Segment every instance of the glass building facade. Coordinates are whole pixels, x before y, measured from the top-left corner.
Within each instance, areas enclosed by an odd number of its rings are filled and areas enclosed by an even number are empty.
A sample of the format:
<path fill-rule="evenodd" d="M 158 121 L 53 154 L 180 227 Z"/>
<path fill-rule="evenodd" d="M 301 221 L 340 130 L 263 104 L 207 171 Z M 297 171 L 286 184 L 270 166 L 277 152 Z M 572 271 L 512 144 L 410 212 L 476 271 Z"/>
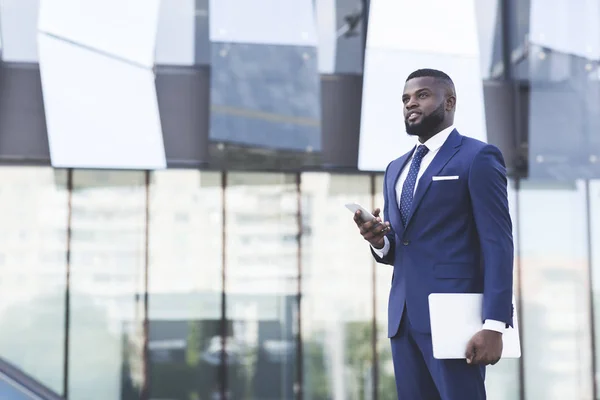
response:
<path fill-rule="evenodd" d="M 127 171 L 61 170 L 44 167 L 1 167 L 0 205 L 7 211 L 0 229 L 1 323 L 0 355 L 58 392 L 73 399 L 206 398 L 263 399 L 394 399 L 395 389 L 389 342 L 385 335 L 387 298 L 392 270 L 374 262 L 342 203 L 354 201 L 370 205 L 381 205 L 382 174 L 227 172 L 179 170 L 149 172 Z M 489 398 L 501 400 L 591 398 L 594 385 L 594 306 L 597 301 L 597 244 L 600 237 L 600 180 L 551 185 L 512 179 L 509 194 L 515 229 L 517 259 L 515 269 L 523 347 L 522 360 L 504 360 L 489 369 L 487 380 Z"/>
<path fill-rule="evenodd" d="M 279 7 L 281 0 L 261 1 L 262 7 L 278 9 L 279 23 L 260 7 L 248 7 L 246 0 L 166 0 L 160 3 L 154 68 L 163 139 L 165 169 L 84 168 L 57 166 L 50 150 L 64 146 L 36 115 L 50 116 L 54 109 L 41 101 L 50 89 L 40 79 L 39 57 L 36 22 L 43 0 L 0 0 L 0 209 L 4 210 L 0 227 L 0 357 L 60 395 L 72 400 L 238 400 L 394 400 L 396 395 L 390 345 L 386 336 L 387 302 L 392 270 L 375 262 L 343 204 L 354 201 L 368 207 L 383 207 L 383 171 L 358 170 L 358 141 L 369 139 L 360 128 L 363 68 L 368 62 L 368 33 L 376 22 L 368 16 L 379 6 L 379 15 L 408 12 L 407 3 L 397 0 L 296 1 L 290 10 Z M 515 238 L 515 288 L 523 354 L 520 359 L 507 359 L 488 369 L 486 382 L 489 400 L 600 400 L 598 385 L 600 324 L 600 69 L 600 1 L 574 0 L 463 0 L 455 2 L 474 9 L 488 139 L 502 148 L 510 170 L 509 199 Z M 440 18 L 443 6 L 429 10 Z"/>

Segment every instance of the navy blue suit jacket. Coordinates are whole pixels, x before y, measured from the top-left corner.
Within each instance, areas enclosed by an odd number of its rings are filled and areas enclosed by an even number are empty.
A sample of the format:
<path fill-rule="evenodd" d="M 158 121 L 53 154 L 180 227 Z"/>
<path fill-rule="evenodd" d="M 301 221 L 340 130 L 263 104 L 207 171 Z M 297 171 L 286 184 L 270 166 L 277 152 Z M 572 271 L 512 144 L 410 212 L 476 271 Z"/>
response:
<path fill-rule="evenodd" d="M 412 326 L 419 332 L 430 333 L 428 298 L 429 293 L 484 293 L 482 323 L 487 319 L 501 321 L 512 327 L 513 251 L 512 225 L 508 207 L 506 170 L 502 154 L 496 147 L 461 135 L 454 129 L 420 179 L 413 199 L 412 208 L 405 228 L 401 219 L 396 192 L 396 183 L 414 150 L 391 162 L 386 169 L 384 181 L 384 216 L 391 224 L 391 231 L 386 235 L 390 243 L 390 251 L 382 258 L 373 253 L 378 262 L 393 265 L 394 269 L 388 307 L 388 337 L 392 337 L 397 333 L 405 308 Z M 457 180 L 432 180 L 432 176 L 459 176 Z"/>

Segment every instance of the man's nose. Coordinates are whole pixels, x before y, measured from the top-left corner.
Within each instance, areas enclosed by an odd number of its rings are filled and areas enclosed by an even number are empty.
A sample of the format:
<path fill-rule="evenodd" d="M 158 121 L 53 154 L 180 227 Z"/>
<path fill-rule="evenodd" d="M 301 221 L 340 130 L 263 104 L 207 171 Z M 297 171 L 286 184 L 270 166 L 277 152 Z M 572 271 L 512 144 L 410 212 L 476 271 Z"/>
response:
<path fill-rule="evenodd" d="M 418 105 L 418 103 L 415 98 L 410 98 L 412 99 L 409 99 L 405 106 L 407 110 L 410 110 L 416 108 Z"/>

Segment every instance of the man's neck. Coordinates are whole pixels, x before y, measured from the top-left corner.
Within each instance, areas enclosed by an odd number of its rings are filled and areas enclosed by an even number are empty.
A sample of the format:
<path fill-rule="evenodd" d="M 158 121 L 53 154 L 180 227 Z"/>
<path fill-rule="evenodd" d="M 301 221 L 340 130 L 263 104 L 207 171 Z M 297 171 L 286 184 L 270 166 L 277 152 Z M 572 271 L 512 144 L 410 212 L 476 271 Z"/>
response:
<path fill-rule="evenodd" d="M 438 128 L 434 130 L 434 133 L 426 135 L 419 136 L 418 139 L 421 144 L 423 144 L 436 135 L 451 126 L 452 126 L 452 122 L 446 122 L 442 124 L 441 124 Z"/>

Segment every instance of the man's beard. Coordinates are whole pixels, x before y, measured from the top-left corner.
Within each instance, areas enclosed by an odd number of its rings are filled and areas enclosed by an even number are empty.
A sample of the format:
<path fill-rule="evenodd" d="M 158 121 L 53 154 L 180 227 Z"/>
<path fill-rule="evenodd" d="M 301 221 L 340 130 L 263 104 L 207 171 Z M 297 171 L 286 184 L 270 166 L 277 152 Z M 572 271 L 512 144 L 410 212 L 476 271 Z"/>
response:
<path fill-rule="evenodd" d="M 430 114 L 426 116 L 424 114 L 422 117 L 421 122 L 414 124 L 410 124 L 405 120 L 405 126 L 407 134 L 414 136 L 425 136 L 435 132 L 433 131 L 444 121 L 445 115 L 445 106 L 443 101 L 439 107 Z"/>

